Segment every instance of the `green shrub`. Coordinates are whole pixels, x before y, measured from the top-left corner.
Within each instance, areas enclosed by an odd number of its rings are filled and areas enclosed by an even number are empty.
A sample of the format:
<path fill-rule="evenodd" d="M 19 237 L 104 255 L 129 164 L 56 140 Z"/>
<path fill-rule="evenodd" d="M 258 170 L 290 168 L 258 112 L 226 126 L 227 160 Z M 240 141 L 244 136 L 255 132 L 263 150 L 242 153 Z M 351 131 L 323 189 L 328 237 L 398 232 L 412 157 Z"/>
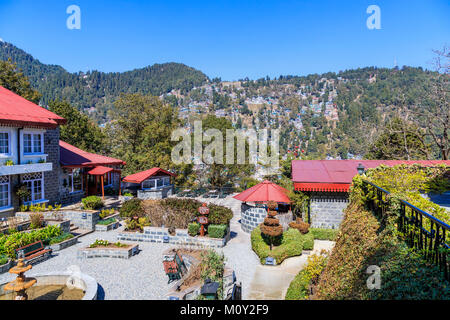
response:
<path fill-rule="evenodd" d="M 210 224 L 208 227 L 208 236 L 212 238 L 224 238 L 226 234 L 228 226 L 226 225 L 220 225 Z"/>
<path fill-rule="evenodd" d="M 291 283 L 286 293 L 285 300 L 303 300 L 307 299 L 308 295 L 308 291 L 310 280 L 305 270 L 303 270 L 299 272 Z"/>
<path fill-rule="evenodd" d="M 108 219 L 102 220 L 97 223 L 99 225 L 108 225 L 116 222 L 117 220 L 114 218 L 110 218 Z"/>
<path fill-rule="evenodd" d="M 310 232 L 302 236 L 303 238 L 303 250 L 313 250 L 314 248 L 314 239 L 315 241 L 314 234 Z"/>
<path fill-rule="evenodd" d="M 50 245 L 57 244 L 72 238 L 75 236 L 70 233 L 64 233 L 61 235 L 50 239 L 49 244 Z"/>
<path fill-rule="evenodd" d="M 99 217 L 102 219 L 104 219 L 109 216 L 114 214 L 115 213 L 115 209 L 113 208 L 110 209 L 107 209 L 101 210 L 101 214 L 100 212 Z"/>
<path fill-rule="evenodd" d="M 57 226 L 47 226 L 47 227 L 29 232 L 17 232 L 12 234 L 0 236 L 0 254 L 4 254 L 8 256 L 15 260 L 16 254 L 15 250 L 19 248 L 27 245 L 41 240 L 44 245 L 48 245 L 51 239 L 61 235 L 62 233 L 61 229 Z"/>
<path fill-rule="evenodd" d="M 142 200 L 137 198 L 134 198 L 124 202 L 122 206 L 119 210 L 121 218 L 122 217 L 127 218 L 131 218 L 136 216 L 139 217 L 143 217 L 144 213 L 144 209 L 142 204 Z"/>
<path fill-rule="evenodd" d="M 287 258 L 295 256 L 301 256 L 303 249 L 303 243 L 304 239 L 300 232 L 296 229 L 288 229 L 280 238 L 275 241 L 273 250 L 270 250 L 269 240 L 265 238 L 261 231 L 259 227 L 258 227 L 253 230 L 251 236 L 251 240 L 252 248 L 259 257 L 262 264 L 265 264 L 265 259 L 270 256 L 276 259 L 276 263 L 280 264 Z"/>
<path fill-rule="evenodd" d="M 314 228 L 310 228 L 310 234 L 311 232 L 314 236 L 314 239 L 319 240 L 327 240 L 334 241 L 336 238 L 339 232 L 339 230 L 337 229 L 328 229 Z"/>
<path fill-rule="evenodd" d="M 228 225 L 230 221 L 233 217 L 233 213 L 232 210 L 226 207 L 221 206 L 212 204 L 207 205 L 209 206 L 210 212 L 208 216 L 209 223 L 217 225 Z"/>
<path fill-rule="evenodd" d="M 199 223 L 193 222 L 195 223 L 190 223 L 188 226 L 188 234 L 191 236 L 195 236 L 199 234 L 200 229 L 201 225 Z"/>
<path fill-rule="evenodd" d="M 123 196 L 126 197 L 133 197 L 133 195 L 131 193 L 127 192 L 128 193 L 124 193 Z"/>
<path fill-rule="evenodd" d="M 308 257 L 307 262 L 303 270 L 300 271 L 291 283 L 286 293 L 285 300 L 306 300 L 309 296 L 309 292 L 310 284 L 316 285 L 320 275 L 326 266 L 328 257 L 325 255 L 320 255 L 314 254 Z"/>
<path fill-rule="evenodd" d="M 97 196 L 90 196 L 82 199 L 83 208 L 87 210 L 97 210 L 103 207 L 103 202 L 101 198 Z"/>
<path fill-rule="evenodd" d="M 0 255 L 0 266 L 5 265 L 9 260 L 9 258 L 8 257 L 4 255 Z"/>

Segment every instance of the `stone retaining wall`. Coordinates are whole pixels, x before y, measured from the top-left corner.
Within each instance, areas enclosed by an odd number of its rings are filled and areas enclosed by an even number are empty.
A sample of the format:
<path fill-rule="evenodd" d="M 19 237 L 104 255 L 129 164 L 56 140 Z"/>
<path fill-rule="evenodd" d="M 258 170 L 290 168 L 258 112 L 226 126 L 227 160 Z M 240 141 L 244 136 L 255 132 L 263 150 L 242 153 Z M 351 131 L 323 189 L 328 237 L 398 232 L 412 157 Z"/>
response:
<path fill-rule="evenodd" d="M 74 224 L 76 226 L 81 229 L 90 230 L 95 230 L 95 226 L 100 219 L 99 217 L 100 211 L 84 210 L 61 210 L 56 212 L 44 212 L 43 214 L 45 219 L 53 219 L 56 214 L 62 215 L 63 219 L 70 220 L 69 227 L 70 232 L 70 224 Z M 29 212 L 17 212 L 16 215 L 18 217 L 22 217 L 28 219 L 30 214 Z"/>
<path fill-rule="evenodd" d="M 67 248 L 71 246 L 76 244 L 78 241 L 78 237 L 73 237 L 73 238 L 66 240 L 60 243 L 50 245 L 50 247 L 52 250 L 53 251 L 59 251 Z"/>
<path fill-rule="evenodd" d="M 96 224 L 95 229 L 95 231 L 104 232 L 110 231 L 114 229 L 118 228 L 119 224 L 119 222 L 117 221 L 108 225 L 104 225 Z"/>
<path fill-rule="evenodd" d="M 129 232 L 123 231 L 117 234 L 117 239 L 120 241 L 128 241 L 151 242 L 164 243 L 164 237 L 168 237 L 168 244 L 184 245 L 211 248 L 220 248 L 225 246 L 230 233 L 229 228 L 225 238 L 219 239 L 198 236 L 194 237 L 189 235 L 187 229 L 176 229 L 175 235 L 170 235 L 168 229 L 169 228 L 155 227 L 144 227 L 144 233 L 134 232 Z"/>
<path fill-rule="evenodd" d="M 138 190 L 137 192 L 137 196 L 139 199 L 146 200 L 154 200 L 167 198 L 167 197 L 172 195 L 173 193 L 173 186 L 166 186 L 160 188 L 156 190 Z"/>
<path fill-rule="evenodd" d="M 0 268 L 0 274 L 2 274 L 8 272 L 12 266 L 12 262 L 10 259 L 5 265 L 1 265 Z"/>
<path fill-rule="evenodd" d="M 135 244 L 128 248 L 108 248 L 104 247 L 90 248 L 85 248 L 78 250 L 77 257 L 82 259 L 87 258 L 111 258 L 128 259 L 139 252 L 139 245 Z"/>

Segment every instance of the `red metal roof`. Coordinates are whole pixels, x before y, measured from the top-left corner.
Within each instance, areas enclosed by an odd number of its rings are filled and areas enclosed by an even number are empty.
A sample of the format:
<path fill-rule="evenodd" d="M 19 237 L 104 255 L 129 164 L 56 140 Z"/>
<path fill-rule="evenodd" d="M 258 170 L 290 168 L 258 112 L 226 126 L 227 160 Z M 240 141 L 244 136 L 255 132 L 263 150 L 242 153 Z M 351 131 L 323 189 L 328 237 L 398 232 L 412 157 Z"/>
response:
<path fill-rule="evenodd" d="M 160 175 L 164 175 L 175 176 L 177 175 L 173 173 L 162 169 L 157 167 L 151 169 L 133 174 L 128 176 L 123 179 L 124 182 L 135 183 L 141 183 L 146 180 L 153 176 Z"/>
<path fill-rule="evenodd" d="M 273 201 L 287 203 L 291 202 L 288 196 L 288 190 L 287 190 L 276 184 L 266 180 L 266 181 L 254 186 L 235 196 L 232 198 L 245 202 L 262 202 Z"/>
<path fill-rule="evenodd" d="M 25 126 L 32 127 L 55 128 L 59 125 L 67 123 L 65 119 L 48 110 L 33 103 L 5 88 L 0 85 L 0 124 L 12 126 Z"/>
<path fill-rule="evenodd" d="M 88 167 L 106 165 L 125 165 L 126 163 L 122 160 L 104 156 L 92 153 L 87 152 L 73 146 L 65 142 L 60 140 L 59 142 L 60 150 L 60 162 L 62 166 L 67 167 Z"/>
<path fill-rule="evenodd" d="M 423 166 L 435 166 L 439 164 L 443 164 L 450 165 L 450 160 L 413 160 L 409 161 L 403 160 L 294 160 L 292 163 L 292 178 L 296 190 L 305 191 L 332 191 L 333 189 L 340 190 L 348 189 L 351 183 L 353 178 L 357 173 L 357 166 L 361 163 L 366 169 L 377 167 L 381 165 L 392 166 L 403 164 L 411 165 L 414 164 L 419 164 Z M 346 185 L 345 188 L 342 184 Z"/>
<path fill-rule="evenodd" d="M 114 171 L 114 169 L 109 167 L 100 166 L 96 166 L 96 167 L 88 172 L 89 175 L 101 176 L 104 175 L 109 172 Z"/>

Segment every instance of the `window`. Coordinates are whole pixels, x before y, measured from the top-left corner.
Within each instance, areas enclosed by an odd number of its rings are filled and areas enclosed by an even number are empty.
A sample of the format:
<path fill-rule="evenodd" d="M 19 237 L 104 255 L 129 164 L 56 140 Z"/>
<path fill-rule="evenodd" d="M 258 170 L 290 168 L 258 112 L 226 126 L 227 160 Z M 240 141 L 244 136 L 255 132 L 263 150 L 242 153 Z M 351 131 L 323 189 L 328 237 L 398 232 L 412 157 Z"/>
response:
<path fill-rule="evenodd" d="M 0 176 L 0 208 L 10 207 L 10 181 L 9 176 Z"/>
<path fill-rule="evenodd" d="M 164 184 L 165 186 L 170 185 L 170 177 L 165 177 L 164 180 Z"/>
<path fill-rule="evenodd" d="M 156 184 L 154 183 L 157 182 L 153 179 L 149 180 L 145 180 L 143 183 L 143 186 L 141 186 L 145 189 L 152 189 L 156 188 Z"/>
<path fill-rule="evenodd" d="M 83 181 L 80 169 L 79 168 L 77 169 L 73 169 L 69 175 L 69 187 L 71 190 L 71 192 L 75 192 L 82 191 L 83 189 Z"/>
<path fill-rule="evenodd" d="M 31 194 L 29 198 L 24 201 L 27 202 L 36 202 L 44 199 L 43 177 L 43 173 L 36 173 L 32 174 L 27 174 L 23 176 L 22 180 L 23 182 L 27 187 Z"/>
<path fill-rule="evenodd" d="M 24 150 L 24 154 L 43 153 L 42 146 L 42 134 L 37 134 L 25 133 L 23 136 Z"/>
<path fill-rule="evenodd" d="M 157 179 L 157 187 L 159 188 L 163 186 L 163 179 Z"/>
<path fill-rule="evenodd" d="M 9 133 L 5 132 L 0 132 L 0 154 L 9 154 Z"/>

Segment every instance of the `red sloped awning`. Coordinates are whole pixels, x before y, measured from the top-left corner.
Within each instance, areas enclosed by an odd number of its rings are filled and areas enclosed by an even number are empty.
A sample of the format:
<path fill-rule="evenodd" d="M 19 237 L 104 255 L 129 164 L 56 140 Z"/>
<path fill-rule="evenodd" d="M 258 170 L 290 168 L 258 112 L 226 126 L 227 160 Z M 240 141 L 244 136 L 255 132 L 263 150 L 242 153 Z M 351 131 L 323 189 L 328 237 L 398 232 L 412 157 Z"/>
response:
<path fill-rule="evenodd" d="M 329 183 L 294 183 L 294 187 L 296 191 L 310 191 L 331 192 L 349 192 L 350 184 L 341 183 L 337 184 Z"/>
<path fill-rule="evenodd" d="M 170 176 L 174 177 L 177 176 L 177 175 L 169 171 L 156 167 L 151 169 L 133 174 L 125 177 L 123 180 L 124 182 L 135 183 L 139 183 L 139 184 L 153 176 L 160 175 Z"/>
<path fill-rule="evenodd" d="M 102 166 L 98 166 L 88 172 L 89 175 L 100 176 L 104 175 L 110 172 L 115 170 L 112 168 Z"/>
<path fill-rule="evenodd" d="M 283 203 L 289 203 L 291 202 L 288 196 L 288 190 L 287 190 L 276 184 L 267 180 L 233 197 L 238 200 L 245 202 L 262 202 L 273 201 Z"/>

